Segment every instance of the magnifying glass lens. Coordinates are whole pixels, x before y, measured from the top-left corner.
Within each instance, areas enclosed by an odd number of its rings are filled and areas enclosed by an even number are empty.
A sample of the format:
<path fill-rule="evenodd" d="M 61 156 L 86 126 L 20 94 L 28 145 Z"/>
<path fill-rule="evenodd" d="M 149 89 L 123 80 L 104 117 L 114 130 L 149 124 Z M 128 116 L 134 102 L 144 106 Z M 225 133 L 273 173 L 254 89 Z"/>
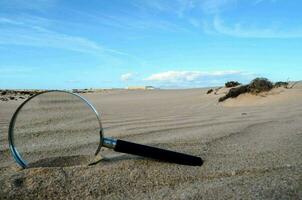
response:
<path fill-rule="evenodd" d="M 82 98 L 74 94 L 60 91 L 53 91 L 40 94 L 34 97 L 28 101 L 16 112 L 11 135 L 12 139 L 12 145 L 18 157 L 25 165 L 30 167 L 35 166 L 65 166 L 77 164 L 88 164 L 95 159 L 94 156 L 99 146 L 100 141 L 100 133 L 101 125 L 97 114 L 89 104 Z"/>

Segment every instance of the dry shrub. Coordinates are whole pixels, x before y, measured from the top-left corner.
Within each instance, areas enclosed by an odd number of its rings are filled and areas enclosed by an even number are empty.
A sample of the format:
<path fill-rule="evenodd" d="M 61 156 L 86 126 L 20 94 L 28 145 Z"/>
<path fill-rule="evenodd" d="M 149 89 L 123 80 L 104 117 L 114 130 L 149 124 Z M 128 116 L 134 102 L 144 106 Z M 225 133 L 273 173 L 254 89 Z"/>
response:
<path fill-rule="evenodd" d="M 228 81 L 230 82 L 226 82 L 225 85 L 226 88 L 235 87 L 239 85 L 240 85 L 242 84 L 236 81 Z"/>
<path fill-rule="evenodd" d="M 286 82 L 278 81 L 280 82 L 276 82 L 274 85 L 275 88 L 282 87 L 283 87 L 287 88 L 289 84 L 290 83 Z"/>
<path fill-rule="evenodd" d="M 243 85 L 235 88 L 231 88 L 228 93 L 224 96 L 220 98 L 219 97 L 219 102 L 221 102 L 229 98 L 234 98 L 240 95 L 241 94 L 246 93 L 259 94 L 257 93 L 268 91 L 272 89 L 274 85 L 273 84 L 273 83 L 266 78 L 257 78 L 253 80 L 247 85 Z"/>
<path fill-rule="evenodd" d="M 213 92 L 214 90 L 213 89 L 209 89 L 207 92 L 207 94 L 209 94 Z"/>
<path fill-rule="evenodd" d="M 254 81 L 253 79 L 249 85 L 249 90 L 248 92 L 254 93 L 258 94 L 257 93 L 268 91 L 272 89 L 273 87 L 273 83 L 266 78 L 255 78 Z"/>
<path fill-rule="evenodd" d="M 241 94 L 245 93 L 249 91 L 249 85 L 244 85 L 239 87 L 233 88 L 231 88 L 228 93 L 224 96 L 220 98 L 219 97 L 219 102 L 221 102 L 229 98 L 234 98 L 240 95 Z"/>

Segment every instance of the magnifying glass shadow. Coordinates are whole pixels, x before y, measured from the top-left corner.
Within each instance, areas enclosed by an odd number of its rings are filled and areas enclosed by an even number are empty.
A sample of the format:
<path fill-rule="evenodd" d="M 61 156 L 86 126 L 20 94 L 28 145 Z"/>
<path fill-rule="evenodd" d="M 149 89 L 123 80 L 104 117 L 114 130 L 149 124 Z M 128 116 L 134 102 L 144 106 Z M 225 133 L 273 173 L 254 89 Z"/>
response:
<path fill-rule="evenodd" d="M 108 164 L 120 161 L 127 160 L 150 160 L 149 158 L 139 157 L 141 156 L 129 155 L 118 155 L 120 156 L 108 157 L 101 157 L 101 159 L 99 159 L 93 162 L 89 163 L 89 166 L 92 166 L 100 163 L 104 164 Z M 154 159 L 154 161 L 158 161 L 156 160 Z"/>
<path fill-rule="evenodd" d="M 30 168 L 47 167 L 62 167 L 83 166 L 93 166 L 99 164 L 109 164 L 125 160 L 150 160 L 150 159 L 151 158 L 146 158 L 138 156 L 132 155 L 128 155 L 124 154 L 126 155 L 120 155 L 112 157 L 105 157 L 99 156 L 92 158 L 91 156 L 79 155 L 70 156 L 52 157 L 48 158 L 40 159 L 34 162 L 28 163 L 28 167 Z M 156 162 L 163 162 L 155 159 L 151 159 L 153 161 Z"/>
<path fill-rule="evenodd" d="M 76 166 L 80 166 L 89 165 L 86 163 L 90 163 L 91 161 L 91 156 L 79 155 L 75 155 L 71 156 L 67 156 L 51 157 L 40 159 L 30 163 L 28 163 L 28 167 L 30 168 L 43 167 L 65 167 Z"/>
<path fill-rule="evenodd" d="M 113 163 L 118 161 L 127 160 L 145 160 L 145 158 L 137 156 L 127 155 L 122 155 L 111 157 L 105 157 L 99 156 L 95 157 L 83 155 L 75 155 L 73 156 L 68 156 L 52 157 L 41 159 L 38 160 L 34 162 L 28 163 L 28 167 L 30 168 L 45 167 L 61 167 L 82 166 L 91 166 L 96 165 L 101 163 L 106 164 Z"/>

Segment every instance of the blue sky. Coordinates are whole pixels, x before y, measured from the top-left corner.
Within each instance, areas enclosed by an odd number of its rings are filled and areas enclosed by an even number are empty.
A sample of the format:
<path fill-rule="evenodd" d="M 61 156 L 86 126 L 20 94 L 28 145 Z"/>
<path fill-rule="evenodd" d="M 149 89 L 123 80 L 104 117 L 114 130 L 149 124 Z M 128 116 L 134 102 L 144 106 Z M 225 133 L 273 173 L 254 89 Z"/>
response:
<path fill-rule="evenodd" d="M 123 87 L 134 85 L 153 85 L 158 87 L 175 88 L 201 87 L 222 85 L 225 81 L 234 79 L 245 83 L 257 76 L 264 76 L 274 81 L 281 80 L 302 80 L 302 4 L 301 0 L 154 0 L 92 0 L 86 1 L 75 0 L 71 1 L 63 0 L 0 0 L 0 88 L 37 88 L 52 89 L 75 88 L 100 88 Z"/>

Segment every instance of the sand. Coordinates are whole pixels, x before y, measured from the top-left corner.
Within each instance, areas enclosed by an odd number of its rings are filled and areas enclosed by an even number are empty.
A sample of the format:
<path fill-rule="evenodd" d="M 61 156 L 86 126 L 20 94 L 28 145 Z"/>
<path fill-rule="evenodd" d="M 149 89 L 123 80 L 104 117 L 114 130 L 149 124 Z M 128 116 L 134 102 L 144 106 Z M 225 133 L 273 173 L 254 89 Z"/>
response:
<path fill-rule="evenodd" d="M 216 94 L 206 94 L 207 89 L 165 90 L 111 90 L 93 93 L 82 94 L 93 103 L 101 115 L 105 135 L 121 139 L 187 153 L 202 157 L 205 161 L 204 165 L 200 167 L 186 166 L 162 162 L 137 156 L 118 153 L 108 149 L 102 149 L 103 160 L 95 165 L 89 166 L 81 164 L 81 155 L 73 157 L 73 162 L 69 162 L 63 167 L 64 161 L 58 162 L 50 166 L 21 169 L 13 160 L 8 150 L 7 135 L 8 123 L 14 111 L 23 100 L 0 102 L 0 199 L 180 199 L 302 199 L 302 84 L 298 84 L 292 89 L 277 88 L 270 92 L 256 96 L 246 94 L 234 99 L 229 99 L 222 103 L 218 103 L 218 99 L 228 90 L 223 89 Z"/>

